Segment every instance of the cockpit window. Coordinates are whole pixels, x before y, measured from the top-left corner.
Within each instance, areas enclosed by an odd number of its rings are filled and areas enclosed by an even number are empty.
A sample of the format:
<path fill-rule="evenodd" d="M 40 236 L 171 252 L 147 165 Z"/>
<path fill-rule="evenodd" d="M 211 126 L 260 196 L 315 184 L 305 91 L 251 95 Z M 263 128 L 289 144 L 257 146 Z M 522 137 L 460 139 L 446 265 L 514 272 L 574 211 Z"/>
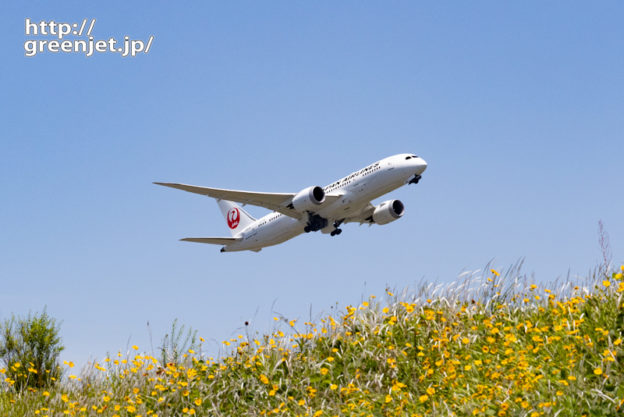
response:
<path fill-rule="evenodd" d="M 404 159 L 407 160 L 408 160 L 412 158 L 412 156 L 408 156 Z"/>

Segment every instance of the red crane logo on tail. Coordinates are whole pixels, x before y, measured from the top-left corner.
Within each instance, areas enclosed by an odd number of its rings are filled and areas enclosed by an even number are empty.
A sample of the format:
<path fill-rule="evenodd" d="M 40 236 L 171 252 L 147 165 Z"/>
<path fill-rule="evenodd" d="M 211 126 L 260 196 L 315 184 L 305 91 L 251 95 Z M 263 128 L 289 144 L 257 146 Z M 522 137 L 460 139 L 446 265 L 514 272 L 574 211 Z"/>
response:
<path fill-rule="evenodd" d="M 230 229 L 234 229 L 239 225 L 240 221 L 240 213 L 238 209 L 239 208 L 233 208 L 228 211 L 227 218 L 227 222 Z"/>

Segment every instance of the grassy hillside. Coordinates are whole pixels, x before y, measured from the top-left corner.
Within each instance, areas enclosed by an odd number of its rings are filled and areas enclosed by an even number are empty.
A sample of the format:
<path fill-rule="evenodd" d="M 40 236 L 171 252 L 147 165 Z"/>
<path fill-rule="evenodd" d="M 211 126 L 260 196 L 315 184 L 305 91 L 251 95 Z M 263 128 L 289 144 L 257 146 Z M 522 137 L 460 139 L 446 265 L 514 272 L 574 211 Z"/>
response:
<path fill-rule="evenodd" d="M 274 333 L 254 340 L 241 336 L 224 342 L 231 354 L 214 361 L 191 349 L 179 363 L 160 364 L 153 356 L 142 354 L 137 346 L 131 354 L 110 357 L 77 375 L 67 362 L 63 382 L 45 390 L 15 393 L 8 378 L 0 383 L 0 415 L 19 416 L 101 415 L 106 416 L 253 415 L 346 416 L 505 415 L 538 416 L 621 415 L 624 402 L 624 333 L 624 265 L 617 273 L 589 278 L 583 285 L 563 284 L 555 288 L 542 288 L 518 278 L 516 269 L 501 276 L 493 270 L 484 276 L 469 276 L 447 287 L 424 286 L 415 294 L 372 296 L 357 306 L 348 306 L 343 314 L 308 323 L 278 319 Z M 20 364 L 25 373 L 30 365 Z"/>

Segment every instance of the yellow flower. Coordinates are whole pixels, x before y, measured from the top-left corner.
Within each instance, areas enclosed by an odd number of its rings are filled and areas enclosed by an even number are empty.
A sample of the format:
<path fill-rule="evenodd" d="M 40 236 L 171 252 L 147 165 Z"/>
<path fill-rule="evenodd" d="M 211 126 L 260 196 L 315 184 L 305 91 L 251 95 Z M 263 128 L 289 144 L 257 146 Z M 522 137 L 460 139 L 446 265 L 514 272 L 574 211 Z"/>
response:
<path fill-rule="evenodd" d="M 466 337 L 462 338 L 462 343 L 465 344 L 469 344 L 470 342 L 471 341 L 467 338 Z"/>
<path fill-rule="evenodd" d="M 616 346 L 620 345 L 622 342 L 622 340 L 623 339 L 619 338 L 617 339 L 612 343 Z"/>
<path fill-rule="evenodd" d="M 426 402 L 429 398 L 428 395 L 424 394 L 426 395 L 422 395 L 419 397 L 419 401 L 422 403 Z"/>
<path fill-rule="evenodd" d="M 494 275 L 498 277 L 499 275 L 500 277 L 500 273 L 497 271 L 493 269 L 491 269 L 491 271 Z"/>
<path fill-rule="evenodd" d="M 435 389 L 432 387 L 428 387 L 426 391 L 428 395 L 433 395 L 435 393 Z"/>
<path fill-rule="evenodd" d="M 386 403 L 388 403 L 392 401 L 392 397 L 390 395 L 386 395 L 385 400 Z"/>
<path fill-rule="evenodd" d="M 337 385 L 335 384 L 331 384 L 330 387 L 331 390 L 335 390 L 337 389 Z"/>
<path fill-rule="evenodd" d="M 593 373 L 596 375 L 601 375 L 603 372 L 601 368 L 597 368 L 595 369 L 594 369 Z"/>
<path fill-rule="evenodd" d="M 322 368 L 321 367 L 320 372 L 322 375 L 325 375 L 330 371 L 326 368 Z"/>
<path fill-rule="evenodd" d="M 269 383 L 269 381 L 267 377 L 263 374 L 261 376 L 260 374 L 260 379 L 262 383 L 267 384 Z"/>
<path fill-rule="evenodd" d="M 609 287 L 611 284 L 609 280 L 603 280 L 603 282 L 602 282 L 604 287 Z"/>
<path fill-rule="evenodd" d="M 132 348 L 133 350 L 137 350 L 140 348 L 136 345 L 133 345 Z"/>
<path fill-rule="evenodd" d="M 47 391 L 44 391 L 42 394 L 43 396 L 47 397 L 51 394 Z"/>

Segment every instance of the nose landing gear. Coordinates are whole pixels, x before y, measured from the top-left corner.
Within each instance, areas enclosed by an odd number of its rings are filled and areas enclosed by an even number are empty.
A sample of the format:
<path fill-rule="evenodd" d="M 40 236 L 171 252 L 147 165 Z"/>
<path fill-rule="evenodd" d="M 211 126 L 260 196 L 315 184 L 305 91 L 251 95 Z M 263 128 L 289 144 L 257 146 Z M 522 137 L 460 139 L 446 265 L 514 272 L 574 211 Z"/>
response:
<path fill-rule="evenodd" d="M 410 184 L 418 184 L 419 180 L 421 179 L 421 175 L 417 174 L 407 183 Z"/>

